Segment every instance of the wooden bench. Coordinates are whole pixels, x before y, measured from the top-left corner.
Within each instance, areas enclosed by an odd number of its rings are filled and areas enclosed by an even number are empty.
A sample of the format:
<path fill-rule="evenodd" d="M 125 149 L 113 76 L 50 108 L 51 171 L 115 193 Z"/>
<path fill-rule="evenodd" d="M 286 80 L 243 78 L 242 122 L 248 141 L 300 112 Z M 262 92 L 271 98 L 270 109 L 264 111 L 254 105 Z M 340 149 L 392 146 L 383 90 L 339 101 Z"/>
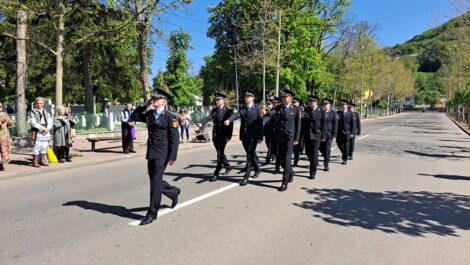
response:
<path fill-rule="evenodd" d="M 86 138 L 90 143 L 91 141 L 91 151 L 94 152 L 95 152 L 96 148 L 95 149 L 96 143 L 97 142 L 104 141 L 117 140 L 121 140 L 121 136 L 113 137 L 92 137 Z"/>

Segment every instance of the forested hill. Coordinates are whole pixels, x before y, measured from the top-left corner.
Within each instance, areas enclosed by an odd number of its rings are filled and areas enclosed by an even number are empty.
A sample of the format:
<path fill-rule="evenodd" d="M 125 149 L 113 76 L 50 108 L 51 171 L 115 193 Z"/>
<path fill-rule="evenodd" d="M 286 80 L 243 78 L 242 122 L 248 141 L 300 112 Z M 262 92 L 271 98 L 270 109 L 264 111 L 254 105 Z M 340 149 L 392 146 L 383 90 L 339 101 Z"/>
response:
<path fill-rule="evenodd" d="M 393 55 L 399 56 L 414 55 L 418 55 L 432 48 L 433 44 L 439 41 L 448 41 L 452 38 L 448 33 L 454 29 L 461 27 L 461 18 L 457 17 L 439 26 L 426 31 L 401 44 L 398 44 L 391 48 L 386 48 L 391 51 Z"/>

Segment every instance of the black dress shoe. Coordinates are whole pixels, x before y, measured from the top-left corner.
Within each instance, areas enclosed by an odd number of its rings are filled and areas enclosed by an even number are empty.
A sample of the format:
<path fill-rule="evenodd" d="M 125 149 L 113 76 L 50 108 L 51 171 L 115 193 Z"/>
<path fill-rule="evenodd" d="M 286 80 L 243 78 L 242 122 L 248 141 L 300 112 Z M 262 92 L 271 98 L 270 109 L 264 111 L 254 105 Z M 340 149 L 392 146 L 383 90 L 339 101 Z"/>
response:
<path fill-rule="evenodd" d="M 245 178 L 241 181 L 240 186 L 246 186 L 248 183 L 248 178 Z"/>
<path fill-rule="evenodd" d="M 316 171 L 315 171 L 311 173 L 309 177 L 309 179 L 313 179 L 311 180 L 315 179 L 316 173 Z"/>
<path fill-rule="evenodd" d="M 343 160 L 344 161 L 340 164 L 344 165 L 347 165 L 347 160 Z"/>
<path fill-rule="evenodd" d="M 225 171 L 224 175 L 227 175 L 231 172 L 232 168 L 231 167 L 227 167 Z"/>
<path fill-rule="evenodd" d="M 216 175 L 214 175 L 210 180 L 210 182 L 214 182 L 218 180 L 218 176 Z"/>
<path fill-rule="evenodd" d="M 324 171 L 327 172 L 329 171 L 329 167 L 327 166 L 325 166 Z"/>
<path fill-rule="evenodd" d="M 182 191 L 178 188 L 176 188 L 178 191 L 176 198 L 175 198 L 172 200 L 171 209 L 175 208 L 178 203 L 178 199 L 181 192 Z"/>
<path fill-rule="evenodd" d="M 276 168 L 274 172 L 272 173 L 276 174 L 280 174 L 281 173 L 279 168 Z"/>
<path fill-rule="evenodd" d="M 157 214 L 153 213 L 147 213 L 147 214 L 143 220 L 141 221 L 140 225 L 146 225 L 151 223 L 155 220 L 157 219 Z"/>
<path fill-rule="evenodd" d="M 124 154 L 129 154 L 129 151 L 123 151 Z"/>
<path fill-rule="evenodd" d="M 135 150 L 131 150 L 128 152 L 132 153 L 136 153 L 136 151 Z"/>
<path fill-rule="evenodd" d="M 258 171 L 254 174 L 253 178 L 258 178 L 259 174 L 260 176 L 261 171 Z"/>
<path fill-rule="evenodd" d="M 353 157 L 351 156 L 347 159 L 349 160 L 353 160 Z"/>
<path fill-rule="evenodd" d="M 282 186 L 278 188 L 278 191 L 282 192 L 286 190 L 287 190 L 287 184 L 282 184 Z"/>

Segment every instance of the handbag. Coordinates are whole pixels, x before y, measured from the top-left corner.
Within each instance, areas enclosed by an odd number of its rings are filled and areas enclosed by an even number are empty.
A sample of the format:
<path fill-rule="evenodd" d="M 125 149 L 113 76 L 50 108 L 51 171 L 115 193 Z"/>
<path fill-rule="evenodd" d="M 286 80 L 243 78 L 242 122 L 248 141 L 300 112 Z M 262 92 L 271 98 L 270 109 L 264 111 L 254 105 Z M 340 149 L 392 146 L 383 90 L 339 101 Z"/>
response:
<path fill-rule="evenodd" d="M 130 132 L 131 138 L 135 140 L 136 138 L 136 132 L 135 127 L 131 127 L 130 130 Z"/>
<path fill-rule="evenodd" d="M 54 152 L 52 148 L 53 147 L 48 147 L 47 150 L 46 154 L 47 156 L 48 161 L 53 164 L 54 163 L 58 163 L 58 161 L 57 157 Z"/>

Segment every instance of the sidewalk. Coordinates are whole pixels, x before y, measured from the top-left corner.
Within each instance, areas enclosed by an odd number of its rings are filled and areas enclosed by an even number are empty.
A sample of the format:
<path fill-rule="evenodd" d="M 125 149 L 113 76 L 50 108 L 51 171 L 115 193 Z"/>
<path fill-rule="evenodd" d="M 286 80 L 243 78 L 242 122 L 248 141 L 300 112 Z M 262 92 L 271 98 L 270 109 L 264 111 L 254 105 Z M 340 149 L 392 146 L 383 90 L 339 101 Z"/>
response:
<path fill-rule="evenodd" d="M 96 152 L 91 152 L 91 144 L 86 140 L 78 140 L 73 143 L 73 147 L 71 148 L 72 162 L 51 164 L 47 167 L 35 168 L 32 167 L 32 148 L 28 148 L 14 149 L 12 153 L 12 159 L 10 163 L 5 165 L 5 171 L 0 172 L 0 180 L 17 177 L 30 176 L 40 173 L 51 172 L 92 165 L 139 157 L 144 159 L 146 152 L 147 130 L 138 131 L 137 138 L 134 142 L 134 149 L 137 153 L 123 154 L 121 140 L 104 141 L 96 143 Z M 184 142 L 179 144 L 179 151 L 210 146 L 212 146 L 212 142 L 204 143 L 200 143 Z M 238 141 L 239 127 L 235 127 L 233 136 L 231 141 Z M 190 132 L 190 139 L 195 138 L 195 127 L 191 127 Z M 211 135 L 212 128 L 208 128 L 207 132 Z"/>

